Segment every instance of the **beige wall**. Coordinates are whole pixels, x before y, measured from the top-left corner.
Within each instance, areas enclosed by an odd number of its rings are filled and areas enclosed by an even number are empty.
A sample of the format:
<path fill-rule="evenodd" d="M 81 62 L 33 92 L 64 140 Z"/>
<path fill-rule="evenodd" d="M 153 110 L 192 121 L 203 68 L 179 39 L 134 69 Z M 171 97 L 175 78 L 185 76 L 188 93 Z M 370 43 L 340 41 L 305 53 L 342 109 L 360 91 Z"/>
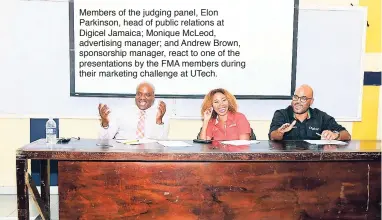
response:
<path fill-rule="evenodd" d="M 0 186 L 16 186 L 16 150 L 24 145 L 28 144 L 30 139 L 29 130 L 30 126 L 29 119 L 0 119 L 0 151 L 1 149 L 0 159 L 1 163 L 0 168 Z"/>

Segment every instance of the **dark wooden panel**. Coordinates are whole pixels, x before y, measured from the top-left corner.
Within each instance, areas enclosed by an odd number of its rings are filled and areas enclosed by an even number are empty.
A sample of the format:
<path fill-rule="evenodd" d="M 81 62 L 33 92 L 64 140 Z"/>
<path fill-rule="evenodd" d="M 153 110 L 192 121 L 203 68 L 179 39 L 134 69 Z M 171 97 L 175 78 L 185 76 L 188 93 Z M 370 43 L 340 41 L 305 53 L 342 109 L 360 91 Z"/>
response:
<path fill-rule="evenodd" d="M 83 162 L 59 161 L 59 211 L 60 219 L 214 219 L 365 219 L 380 219 L 380 211 L 381 171 L 379 162 L 272 162 L 234 163 L 203 163 L 175 162 L 171 163 L 149 162 Z"/>
<path fill-rule="evenodd" d="M 41 184 L 41 199 L 44 205 L 44 212 L 46 212 L 49 217 L 50 215 L 50 161 L 48 160 L 42 160 L 40 164 L 40 168 Z"/>
<path fill-rule="evenodd" d="M 21 220 L 28 220 L 30 216 L 29 213 L 29 199 L 28 188 L 26 182 L 26 176 L 28 172 L 28 163 L 26 159 L 21 157 L 17 157 L 16 160 L 16 173 L 17 195 L 17 203 L 18 219 Z"/>

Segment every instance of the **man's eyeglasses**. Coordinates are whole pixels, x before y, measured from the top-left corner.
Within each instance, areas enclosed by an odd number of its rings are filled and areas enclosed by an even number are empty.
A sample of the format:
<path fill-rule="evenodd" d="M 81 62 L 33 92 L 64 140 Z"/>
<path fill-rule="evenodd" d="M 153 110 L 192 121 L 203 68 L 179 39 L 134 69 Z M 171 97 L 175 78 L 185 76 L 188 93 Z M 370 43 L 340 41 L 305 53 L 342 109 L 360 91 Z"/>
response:
<path fill-rule="evenodd" d="M 299 100 L 303 103 L 304 103 L 309 100 L 313 98 L 309 98 L 305 96 L 300 97 L 296 95 L 293 95 L 292 99 L 294 100 L 292 101 L 298 101 Z"/>

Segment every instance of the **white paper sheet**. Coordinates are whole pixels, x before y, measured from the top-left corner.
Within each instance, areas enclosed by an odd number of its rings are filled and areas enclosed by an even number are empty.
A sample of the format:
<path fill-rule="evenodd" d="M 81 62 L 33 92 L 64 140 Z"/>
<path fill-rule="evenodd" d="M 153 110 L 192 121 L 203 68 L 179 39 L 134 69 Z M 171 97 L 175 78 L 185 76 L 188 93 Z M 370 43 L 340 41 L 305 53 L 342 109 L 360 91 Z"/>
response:
<path fill-rule="evenodd" d="M 181 141 L 158 141 L 158 143 L 166 147 L 186 147 L 193 146 L 185 142 Z"/>
<path fill-rule="evenodd" d="M 347 143 L 345 142 L 334 140 L 303 140 L 311 144 L 322 145 L 347 145 Z"/>
<path fill-rule="evenodd" d="M 116 142 L 130 145 L 144 144 L 149 143 L 155 143 L 158 141 L 156 140 L 148 139 L 132 140 L 122 139 L 118 139 L 120 140 L 116 140 Z"/>
<path fill-rule="evenodd" d="M 224 141 L 220 142 L 223 144 L 230 145 L 236 145 L 234 146 L 242 145 L 246 145 L 255 144 L 259 143 L 259 141 L 253 140 L 232 140 L 230 141 Z"/>

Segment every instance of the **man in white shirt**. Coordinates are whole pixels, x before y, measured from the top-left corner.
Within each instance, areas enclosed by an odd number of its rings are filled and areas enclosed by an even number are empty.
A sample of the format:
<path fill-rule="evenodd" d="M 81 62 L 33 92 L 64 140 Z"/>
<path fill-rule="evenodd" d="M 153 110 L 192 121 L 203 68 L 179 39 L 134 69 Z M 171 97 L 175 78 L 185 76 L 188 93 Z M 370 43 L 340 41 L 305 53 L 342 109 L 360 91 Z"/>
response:
<path fill-rule="evenodd" d="M 126 115 L 131 111 L 118 113 L 110 117 L 110 110 L 108 106 L 104 104 L 99 104 L 98 108 L 101 119 L 101 127 L 99 137 L 101 139 L 149 139 L 162 140 L 167 139 L 169 125 L 169 121 L 167 117 L 164 117 L 166 112 L 166 105 L 162 100 L 158 103 L 155 102 L 155 90 L 152 84 L 145 82 L 138 85 L 136 90 L 135 103 L 131 110 L 132 115 Z"/>

